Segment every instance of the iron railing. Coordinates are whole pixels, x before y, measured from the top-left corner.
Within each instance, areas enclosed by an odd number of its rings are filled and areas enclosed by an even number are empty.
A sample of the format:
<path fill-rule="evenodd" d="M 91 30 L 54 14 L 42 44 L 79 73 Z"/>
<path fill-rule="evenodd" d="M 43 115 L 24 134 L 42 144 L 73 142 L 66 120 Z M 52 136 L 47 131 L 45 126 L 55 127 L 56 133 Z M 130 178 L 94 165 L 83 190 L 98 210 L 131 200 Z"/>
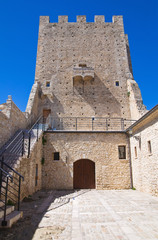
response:
<path fill-rule="evenodd" d="M 54 118 L 50 116 L 49 119 L 49 130 L 58 131 L 58 130 L 67 131 L 124 131 L 131 125 L 135 122 L 135 120 L 131 120 L 120 118 L 114 118 L 94 117 L 68 117 L 58 118 Z"/>
<path fill-rule="evenodd" d="M 4 157 L 3 158 L 4 160 L 9 166 L 14 167 L 14 164 L 18 162 L 16 161 L 25 154 L 28 158 L 30 155 L 31 150 L 33 147 L 35 142 L 38 141 L 39 138 L 42 132 L 48 128 L 47 120 L 45 120 L 45 124 L 43 124 L 43 116 L 40 116 L 37 120 L 29 130 L 25 129 L 26 130 L 20 130 L 16 133 L 14 137 L 6 146 L 1 149 L 0 154 L 0 158 Z"/>
<path fill-rule="evenodd" d="M 19 130 L 10 141 L 6 145 L 1 148 L 0 153 L 0 208 L 3 212 L 3 217 L 2 226 L 6 226 L 7 222 L 6 221 L 6 212 L 8 200 L 9 200 L 14 204 L 18 211 L 20 210 L 20 202 L 21 184 L 21 180 L 24 180 L 24 177 L 14 169 L 15 164 L 17 163 L 18 159 L 24 155 L 25 155 L 29 158 L 32 147 L 33 148 L 34 144 L 39 138 L 41 134 L 44 130 L 47 130 L 48 126 L 47 119 L 44 119 L 44 124 L 43 121 L 43 116 L 40 116 L 34 124 L 29 130 L 25 129 L 26 130 Z"/>
<path fill-rule="evenodd" d="M 2 226 L 6 226 L 7 225 L 6 218 L 7 205 L 8 189 L 9 184 L 9 180 L 10 178 L 12 183 L 13 181 L 13 177 L 7 172 L 2 168 L 0 166 L 0 181 L 1 179 L 0 184 L 0 204 L 1 202 L 0 208 L 3 212 L 3 217 Z M 3 192 L 2 190 L 3 187 Z"/>
<path fill-rule="evenodd" d="M 23 156 L 24 152 L 24 144 L 25 132 L 22 130 L 19 131 L 15 134 L 13 139 L 4 147 L 2 149 L 0 153 L 0 159 L 2 159 L 3 158 L 5 162 L 6 162 L 12 166 L 18 160 L 20 156 Z"/>
<path fill-rule="evenodd" d="M 24 180 L 24 177 L 19 173 L 7 164 L 5 163 L 3 157 L 0 161 L 1 166 L 0 169 L 0 202 L 5 205 L 2 205 L 0 209 L 4 211 L 3 216 L 2 226 L 6 226 L 6 212 L 7 208 L 8 200 L 16 207 L 19 212 L 20 208 L 20 202 L 21 184 L 21 180 L 25 181 Z M 5 167 L 5 171 L 4 169 Z"/>
<path fill-rule="evenodd" d="M 38 141 L 40 134 L 45 130 L 47 130 L 47 119 L 44 124 L 43 122 L 44 120 L 43 121 L 43 116 L 40 116 L 30 129 L 27 132 L 26 130 L 25 137 L 25 144 L 27 151 L 27 157 L 29 158 L 31 150 L 35 142 Z"/>

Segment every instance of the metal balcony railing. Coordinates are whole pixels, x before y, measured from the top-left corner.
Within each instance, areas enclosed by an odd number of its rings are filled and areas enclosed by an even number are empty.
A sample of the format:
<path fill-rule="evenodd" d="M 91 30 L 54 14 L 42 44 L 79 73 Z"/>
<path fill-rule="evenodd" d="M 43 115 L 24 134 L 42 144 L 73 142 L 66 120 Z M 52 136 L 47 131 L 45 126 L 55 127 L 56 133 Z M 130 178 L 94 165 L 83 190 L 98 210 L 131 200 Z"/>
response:
<path fill-rule="evenodd" d="M 48 130 L 51 131 L 51 130 L 54 131 L 124 131 L 131 125 L 135 122 L 135 120 L 131 120 L 120 118 L 114 118 L 94 117 L 68 117 L 58 118 L 50 116 L 48 122 L 49 127 Z"/>

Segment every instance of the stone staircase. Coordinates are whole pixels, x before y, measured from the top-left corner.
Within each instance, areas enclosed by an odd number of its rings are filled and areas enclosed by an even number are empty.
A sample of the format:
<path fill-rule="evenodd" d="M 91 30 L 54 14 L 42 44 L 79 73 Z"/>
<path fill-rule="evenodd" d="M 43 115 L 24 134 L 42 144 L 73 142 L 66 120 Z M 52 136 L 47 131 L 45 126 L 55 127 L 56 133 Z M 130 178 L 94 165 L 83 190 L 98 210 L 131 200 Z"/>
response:
<path fill-rule="evenodd" d="M 0 228 L 4 227 L 9 228 L 23 216 L 23 212 L 21 211 L 17 211 L 15 210 L 15 206 L 12 206 L 8 205 L 6 209 L 6 223 L 2 222 L 4 221 L 4 211 L 2 210 L 0 210 Z M 2 202 L 0 202 L 0 207 L 4 207 L 4 203 Z"/>
<path fill-rule="evenodd" d="M 47 130 L 48 126 L 49 125 L 38 122 L 37 121 L 30 130 L 26 129 L 18 130 L 14 135 L 0 150 L 0 227 L 11 227 L 13 223 L 15 223 L 18 219 L 22 217 L 23 213 L 20 210 L 20 191 L 21 181 L 24 180 L 23 176 L 19 173 L 15 171 L 15 168 L 20 162 L 23 157 L 25 158 L 30 156 L 30 154 L 33 149 L 36 142 L 39 138 L 44 130 Z M 15 206 L 8 206 L 8 200 L 11 200 L 12 204 L 15 204 Z"/>
<path fill-rule="evenodd" d="M 26 157 L 28 156 L 29 142 L 29 135 L 30 137 L 30 153 L 34 146 L 37 140 L 41 135 L 43 131 L 42 128 L 39 128 L 38 131 L 38 135 L 37 133 L 37 129 L 34 128 L 29 132 L 27 129 L 19 130 L 14 134 L 14 137 L 9 140 L 0 150 L 0 156 L 3 155 L 4 160 L 7 164 L 13 168 L 14 168 L 14 165 L 18 163 L 19 160 L 20 162 L 21 157 Z"/>

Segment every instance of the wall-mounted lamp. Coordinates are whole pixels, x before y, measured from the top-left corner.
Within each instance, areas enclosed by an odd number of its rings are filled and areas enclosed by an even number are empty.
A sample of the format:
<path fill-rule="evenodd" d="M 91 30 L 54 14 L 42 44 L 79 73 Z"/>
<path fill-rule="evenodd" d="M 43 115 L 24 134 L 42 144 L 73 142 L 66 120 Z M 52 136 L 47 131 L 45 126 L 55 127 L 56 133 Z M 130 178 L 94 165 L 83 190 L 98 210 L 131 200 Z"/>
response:
<path fill-rule="evenodd" d="M 132 129 L 130 129 L 128 133 L 131 135 L 132 135 Z"/>

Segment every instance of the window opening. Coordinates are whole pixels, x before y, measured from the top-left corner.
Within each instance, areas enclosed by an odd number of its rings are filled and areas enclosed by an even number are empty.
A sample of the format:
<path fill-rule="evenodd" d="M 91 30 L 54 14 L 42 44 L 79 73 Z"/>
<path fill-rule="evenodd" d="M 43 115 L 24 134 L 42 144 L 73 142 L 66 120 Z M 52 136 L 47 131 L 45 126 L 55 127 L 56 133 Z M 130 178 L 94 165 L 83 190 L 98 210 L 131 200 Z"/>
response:
<path fill-rule="evenodd" d="M 151 155 L 152 151 L 151 146 L 151 141 L 148 141 L 148 151 Z"/>
<path fill-rule="evenodd" d="M 134 149 L 135 151 L 135 158 L 137 158 L 137 149 L 136 145 Z"/>
<path fill-rule="evenodd" d="M 50 82 L 46 82 L 46 87 L 50 87 Z"/>
<path fill-rule="evenodd" d="M 126 146 L 118 146 L 119 159 L 126 159 Z"/>
<path fill-rule="evenodd" d="M 79 64 L 79 67 L 87 67 L 87 65 L 85 64 Z"/>
<path fill-rule="evenodd" d="M 117 81 L 115 82 L 116 86 L 119 86 L 119 81 Z"/>
<path fill-rule="evenodd" d="M 59 160 L 59 152 L 54 152 L 54 160 L 57 161 Z"/>

